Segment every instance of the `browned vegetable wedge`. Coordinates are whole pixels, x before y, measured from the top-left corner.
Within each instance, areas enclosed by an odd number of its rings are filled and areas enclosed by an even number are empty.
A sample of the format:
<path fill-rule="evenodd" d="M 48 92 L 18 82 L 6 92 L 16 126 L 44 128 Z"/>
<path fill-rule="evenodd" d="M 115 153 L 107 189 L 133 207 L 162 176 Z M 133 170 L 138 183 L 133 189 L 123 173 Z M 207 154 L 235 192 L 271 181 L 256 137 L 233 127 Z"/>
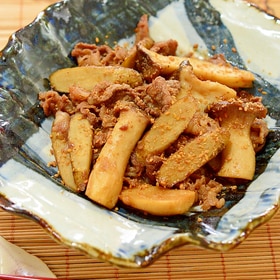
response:
<path fill-rule="evenodd" d="M 126 57 L 121 66 L 129 68 L 134 68 L 135 63 L 137 54 L 137 48 L 135 44 L 132 49 L 130 51 L 128 56 Z M 142 45 L 147 48 L 151 48 L 154 42 L 150 37 L 145 37 L 140 41 L 136 44 Z"/>
<path fill-rule="evenodd" d="M 126 189 L 122 191 L 119 197 L 122 202 L 127 205 L 140 210 L 154 215 L 163 216 L 167 216 L 183 214 L 187 212 L 191 208 L 195 201 L 196 197 L 195 192 L 190 190 L 168 189 L 163 188 L 154 186 L 148 184 L 144 184 L 139 186 Z"/>
<path fill-rule="evenodd" d="M 167 56 L 161 55 L 148 49 L 141 45 L 138 45 L 138 61 L 137 66 L 140 72 L 142 72 L 145 78 L 152 79 L 161 74 L 171 74 L 175 71 L 179 69 L 181 62 L 188 59 L 193 68 L 194 73 L 199 79 L 204 80 L 209 80 L 221 83 L 229 87 L 236 88 L 247 88 L 251 87 L 254 80 L 254 76 L 251 72 L 233 67 L 230 65 L 222 65 L 216 64 L 206 60 L 202 60 L 197 58 L 191 57 L 190 58 L 175 56 Z"/>
<path fill-rule="evenodd" d="M 144 164 L 145 160 L 148 156 L 161 153 L 175 141 L 188 125 L 198 108 L 197 104 L 193 98 L 190 95 L 176 101 L 167 111 L 160 115 L 160 117 L 156 119 L 152 127 L 144 136 L 138 144 L 136 150 L 136 156 L 138 161 Z"/>
<path fill-rule="evenodd" d="M 146 127 L 149 121 L 148 117 L 136 108 L 132 107 L 131 108 L 123 109 L 113 130 L 106 143 L 102 149 L 90 175 L 86 191 L 87 196 L 94 201 L 110 209 L 114 207 L 117 201 L 123 185 L 123 178 L 131 153 Z"/>
<path fill-rule="evenodd" d="M 88 119 L 84 118 L 81 113 L 76 113 L 71 116 L 69 129 L 68 136 L 68 144 L 69 146 L 72 165 L 74 178 L 78 191 L 82 191 L 85 190 L 91 168 L 92 154 L 93 154 L 92 147 L 93 131 Z"/>
<path fill-rule="evenodd" d="M 160 185 L 167 187 L 171 187 L 175 184 L 184 180 L 194 172 L 210 160 L 214 158 L 226 145 L 229 139 L 229 131 L 219 128 L 208 132 L 199 136 L 188 142 L 183 146 L 182 146 L 165 161 L 163 163 L 159 170 L 157 175 L 157 179 Z"/>
<path fill-rule="evenodd" d="M 55 116 L 54 122 L 53 123 L 50 138 L 51 136 L 52 146 L 53 150 L 56 161 L 58 167 L 59 173 L 66 187 L 67 187 L 76 192 L 77 191 L 77 187 L 75 183 L 72 168 L 71 160 L 68 143 L 68 131 L 70 122 L 70 118 L 69 114 L 61 111 L 58 111 Z"/>
<path fill-rule="evenodd" d="M 62 92 L 69 92 L 69 88 L 72 86 L 77 86 L 83 88 L 87 90 L 92 90 L 95 85 L 103 81 L 122 84 L 123 83 L 129 84 L 133 87 L 137 86 L 142 84 L 142 78 L 140 74 L 136 71 L 132 69 L 123 67 L 113 66 L 84 66 L 82 67 L 64 68 L 56 71 L 50 75 L 50 83 L 52 88 L 57 91 Z"/>
<path fill-rule="evenodd" d="M 253 97 L 252 101 L 239 99 L 213 104 L 212 112 L 220 122 L 220 126 L 228 130 L 230 134 L 230 138 L 228 143 L 222 153 L 222 166 L 218 173 L 219 176 L 223 177 L 236 178 L 248 180 L 252 180 L 254 176 L 255 172 L 256 159 L 255 152 L 250 135 L 251 126 L 256 118 L 263 118 L 267 115 L 267 110 L 261 102 L 254 98 Z"/>
<path fill-rule="evenodd" d="M 203 81 L 197 78 L 193 71 L 193 67 L 189 63 L 188 61 L 183 61 L 180 66 L 179 78 L 181 87 L 178 98 L 182 98 L 188 94 L 192 94 L 192 96 L 196 98 L 200 104 L 201 109 L 203 110 L 210 104 L 218 101 L 231 99 L 236 97 L 236 91 L 228 86 L 215 82 L 209 80 Z"/>

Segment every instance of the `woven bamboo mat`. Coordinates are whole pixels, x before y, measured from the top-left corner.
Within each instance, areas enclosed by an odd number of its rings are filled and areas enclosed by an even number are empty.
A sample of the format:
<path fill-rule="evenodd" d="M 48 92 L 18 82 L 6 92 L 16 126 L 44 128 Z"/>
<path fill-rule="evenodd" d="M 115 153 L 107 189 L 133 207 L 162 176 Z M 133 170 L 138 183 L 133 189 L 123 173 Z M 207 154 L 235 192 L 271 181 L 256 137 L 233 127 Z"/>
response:
<path fill-rule="evenodd" d="M 40 227 L 34 222 L 0 210 L 0 235 L 29 252 L 42 259 L 57 276 L 64 279 L 157 279 L 174 279 L 235 280 L 250 279 L 255 280 L 280 279 L 280 212 L 269 222 L 255 230 L 241 245 L 231 251 L 224 253 L 210 251 L 192 246 L 184 246 L 171 251 L 165 255 L 148 268 L 142 269 L 120 269 L 106 263 L 101 262 L 96 259 L 91 259 L 74 250 L 57 243 Z M 51 0 L 1 0 L 0 5 L 0 50 L 4 47 L 11 33 L 31 22 L 42 9 L 57 1 Z M 250 0 L 275 15 L 280 17 L 280 0 Z"/>
<path fill-rule="evenodd" d="M 74 250 L 58 244 L 50 237 L 34 222 L 5 212 L 0 209 L 0 234 L 6 239 L 42 259 L 58 277 L 70 279 L 128 279 L 132 280 L 141 279 L 178 279 L 233 280 L 252 279 L 257 280 L 273 280 L 280 279 L 280 212 L 268 223 L 258 228 L 240 245 L 231 251 L 224 253 L 216 252 L 203 249 L 192 246 L 184 246 L 171 251 L 165 255 L 149 267 L 144 269 L 120 269 L 106 263 L 101 262 L 96 259 L 91 259 Z"/>

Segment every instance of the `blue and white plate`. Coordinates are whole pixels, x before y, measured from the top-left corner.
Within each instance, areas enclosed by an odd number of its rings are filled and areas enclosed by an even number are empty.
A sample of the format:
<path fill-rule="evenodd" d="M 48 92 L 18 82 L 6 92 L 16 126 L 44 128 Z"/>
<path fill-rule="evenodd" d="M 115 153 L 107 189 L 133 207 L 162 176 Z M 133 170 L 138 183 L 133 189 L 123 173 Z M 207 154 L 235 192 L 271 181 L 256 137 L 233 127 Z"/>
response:
<path fill-rule="evenodd" d="M 0 205 L 3 209 L 29 217 L 36 221 L 59 242 L 78 249 L 89 255 L 121 266 L 134 267 L 143 267 L 149 265 L 167 251 L 179 245 L 190 244 L 218 250 L 227 250 L 234 247 L 244 240 L 253 229 L 265 222 L 275 213 L 279 206 L 280 188 L 280 132 L 279 128 L 280 110 L 280 20 L 273 17 L 242 1 L 224 0 L 187 0 L 183 1 L 159 0 L 129 0 L 113 1 L 67 0 L 51 6 L 42 12 L 34 22 L 12 35 L 7 45 L 1 53 L 0 60 Z M 109 211 L 91 202 L 81 195 L 77 195 L 65 189 L 53 175 L 58 171 L 47 164 L 54 159 L 50 152 L 51 145 L 49 136 L 52 120 L 46 119 L 38 103 L 38 92 L 48 89 L 48 76 L 56 69 L 75 65 L 68 54 L 76 43 L 80 41 L 91 43 L 98 37 L 101 44 L 105 42 L 111 44 L 122 39 L 131 39 L 137 22 L 143 13 L 149 14 L 152 36 L 157 40 L 173 38 L 179 41 L 181 51 L 190 50 L 194 44 L 199 44 L 197 55 L 223 53 L 233 65 L 252 71 L 257 78 L 252 92 L 257 95 L 262 95 L 264 104 L 268 107 L 269 113 L 267 120 L 270 130 L 267 143 L 263 151 L 257 155 L 257 167 L 254 181 L 250 184 L 239 186 L 236 192 L 228 192 L 224 208 L 202 212 L 196 209 L 185 215 L 166 218 L 158 218 L 139 215 L 121 207 L 114 211 Z"/>

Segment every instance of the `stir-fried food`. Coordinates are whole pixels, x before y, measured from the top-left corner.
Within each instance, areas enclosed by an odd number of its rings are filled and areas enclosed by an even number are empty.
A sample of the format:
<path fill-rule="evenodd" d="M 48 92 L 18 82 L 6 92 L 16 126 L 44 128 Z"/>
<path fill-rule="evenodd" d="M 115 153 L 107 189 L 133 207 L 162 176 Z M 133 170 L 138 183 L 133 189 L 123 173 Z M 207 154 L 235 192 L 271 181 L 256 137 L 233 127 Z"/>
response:
<path fill-rule="evenodd" d="M 176 56 L 178 43 L 172 39 L 162 42 L 156 42 L 149 36 L 148 17 L 144 14 L 137 25 L 134 46 L 130 47 L 117 45 L 113 48 L 105 45 L 78 43 L 70 53 L 77 62 L 77 67 L 60 69 L 50 75 L 51 90 L 39 93 L 39 99 L 46 115 L 54 117 L 51 133 L 52 148 L 61 178 L 66 187 L 77 193 L 83 193 L 93 201 L 110 209 L 114 208 L 118 202 L 152 215 L 170 215 L 185 214 L 193 205 L 200 205 L 204 211 L 214 207 L 221 208 L 225 202 L 223 190 L 231 187 L 235 180 L 253 180 L 255 168 L 256 154 L 264 145 L 268 130 L 264 119 L 267 112 L 259 97 L 254 97 L 245 90 L 253 86 L 254 74 L 231 66 L 222 55 L 198 60 L 194 55 Z"/>

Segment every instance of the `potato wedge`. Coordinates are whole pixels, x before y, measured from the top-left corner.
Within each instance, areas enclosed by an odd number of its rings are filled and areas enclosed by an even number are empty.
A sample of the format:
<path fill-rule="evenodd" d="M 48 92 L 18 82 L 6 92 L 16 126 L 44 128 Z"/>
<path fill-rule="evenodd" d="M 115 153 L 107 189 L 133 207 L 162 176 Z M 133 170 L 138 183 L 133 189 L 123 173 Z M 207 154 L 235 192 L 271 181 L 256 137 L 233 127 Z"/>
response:
<path fill-rule="evenodd" d="M 179 65 L 185 60 L 187 59 L 192 66 L 194 73 L 199 79 L 204 80 L 209 80 L 223 84 L 229 87 L 236 88 L 251 88 L 254 80 L 254 76 L 251 72 L 244 70 L 239 69 L 231 66 L 221 65 L 215 64 L 209 61 L 196 58 L 192 57 L 166 56 L 161 55 L 146 48 L 142 45 L 138 45 L 138 61 L 137 66 L 139 71 L 142 72 L 144 77 L 148 79 L 152 79 L 159 75 L 166 75 L 171 74 L 175 71 L 179 69 Z"/>
<path fill-rule="evenodd" d="M 86 191 L 87 196 L 94 201 L 110 209 L 114 207 L 117 201 L 123 185 L 123 178 L 131 153 L 140 137 L 141 137 L 149 121 L 147 116 L 137 109 L 132 107 L 133 108 L 122 110 L 115 126 L 105 145 L 102 149 L 90 175 Z"/>
<path fill-rule="evenodd" d="M 76 192 L 78 191 L 74 178 L 73 173 L 71 160 L 68 143 L 68 131 L 70 123 L 70 114 L 60 111 L 58 111 L 55 116 L 54 122 L 53 123 L 50 137 L 51 137 L 52 146 L 59 172 L 65 186 Z"/>
<path fill-rule="evenodd" d="M 86 186 L 91 168 L 92 156 L 93 154 L 92 147 L 93 131 L 88 119 L 84 118 L 81 113 L 76 113 L 71 116 L 68 135 L 68 145 L 70 150 L 70 154 L 74 178 L 78 191 L 84 191 Z"/>
<path fill-rule="evenodd" d="M 160 117 L 156 119 L 152 127 L 144 136 L 138 144 L 136 148 L 136 156 L 138 161 L 145 164 L 145 160 L 149 155 L 153 155 L 158 154 L 162 152 L 174 142 L 185 129 L 197 110 L 198 106 L 194 99 L 190 95 L 178 100 L 164 113 Z"/>
<path fill-rule="evenodd" d="M 182 181 L 193 173 L 206 163 L 215 157 L 226 145 L 229 140 L 230 135 L 228 131 L 220 128 L 216 128 L 218 129 L 213 130 L 194 138 L 194 139 L 182 146 L 165 161 L 163 163 L 158 172 L 157 176 L 157 180 L 159 184 L 165 187 L 171 187 L 177 183 Z"/>
<path fill-rule="evenodd" d="M 50 84 L 53 89 L 59 92 L 69 92 L 69 88 L 72 86 L 77 86 L 83 88 L 87 90 L 92 90 L 95 85 L 103 81 L 106 81 L 114 83 L 125 83 L 130 85 L 134 87 L 142 84 L 142 78 L 140 74 L 136 71 L 132 69 L 123 67 L 113 66 L 85 66 L 81 67 L 65 68 L 53 72 L 50 76 Z"/>
<path fill-rule="evenodd" d="M 188 61 L 183 61 L 180 66 L 179 73 L 180 86 L 181 86 L 179 94 L 176 98 L 181 98 L 191 93 L 193 97 L 197 99 L 199 103 L 202 110 L 205 110 L 209 104 L 219 101 L 223 100 L 227 100 L 232 98 L 236 98 L 236 91 L 228 86 L 215 82 L 209 80 L 203 81 L 197 78 L 193 71 L 193 67 L 189 63 Z"/>
<path fill-rule="evenodd" d="M 171 189 L 167 189 L 142 183 L 143 185 L 122 190 L 122 191 L 119 197 L 121 201 L 125 204 L 134 208 L 145 212 L 154 215 L 163 216 L 167 216 L 183 214 L 187 212 L 191 208 L 195 201 L 196 195 L 194 191 L 187 190 Z"/>

